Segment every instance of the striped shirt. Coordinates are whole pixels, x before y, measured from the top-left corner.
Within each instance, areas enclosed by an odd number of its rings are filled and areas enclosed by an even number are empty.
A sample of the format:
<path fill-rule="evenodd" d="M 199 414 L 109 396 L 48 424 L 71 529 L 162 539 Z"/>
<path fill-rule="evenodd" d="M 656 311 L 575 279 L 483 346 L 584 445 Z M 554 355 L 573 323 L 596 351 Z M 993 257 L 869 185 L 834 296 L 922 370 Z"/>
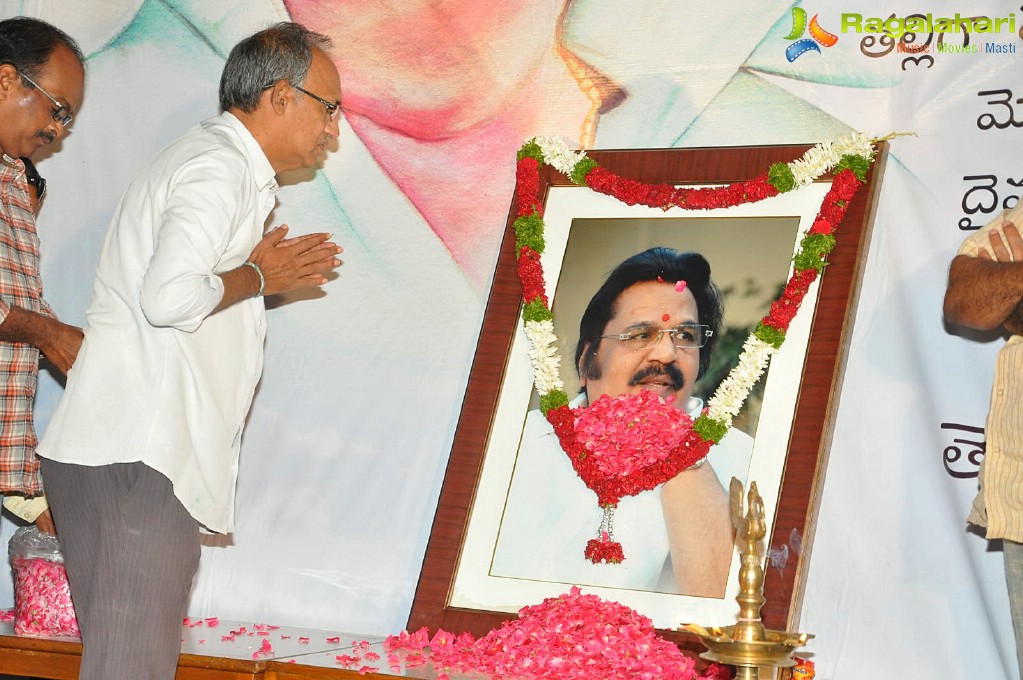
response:
<path fill-rule="evenodd" d="M 39 349 L 26 343 L 0 342 L 0 493 L 14 492 L 25 495 L 38 495 L 42 489 L 38 462 L 35 455 L 37 441 L 32 412 L 37 382 Z M 0 322 L 4 321 L 13 306 L 56 318 L 42 296 L 42 286 L 39 270 L 39 245 L 24 167 L 20 161 L 9 162 L 5 159 L 0 162 Z"/>
<path fill-rule="evenodd" d="M 1012 335 L 997 355 L 989 409 L 986 426 L 986 451 L 980 477 L 980 490 L 967 521 L 971 524 L 987 528 L 987 538 L 992 539 L 1002 538 L 1023 544 L 1023 335 Z M 1003 212 L 983 228 L 966 239 L 958 251 L 959 255 L 976 256 L 982 248 L 990 252 L 988 235 L 992 229 L 1000 229 L 1004 219 L 1009 219 L 1023 228 L 1023 201 L 1020 208 Z"/>

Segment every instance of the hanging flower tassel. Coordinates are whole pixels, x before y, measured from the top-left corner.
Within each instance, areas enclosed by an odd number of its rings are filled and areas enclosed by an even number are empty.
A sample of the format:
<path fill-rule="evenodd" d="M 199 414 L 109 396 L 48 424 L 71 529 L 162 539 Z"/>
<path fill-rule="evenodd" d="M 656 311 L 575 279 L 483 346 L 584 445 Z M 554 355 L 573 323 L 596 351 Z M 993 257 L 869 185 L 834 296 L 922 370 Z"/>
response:
<path fill-rule="evenodd" d="M 595 564 L 604 563 L 618 564 L 625 560 L 622 544 L 613 539 L 613 525 L 615 505 L 604 505 L 603 510 L 603 515 L 598 533 L 598 538 L 590 539 L 587 543 L 584 554 L 587 559 Z"/>

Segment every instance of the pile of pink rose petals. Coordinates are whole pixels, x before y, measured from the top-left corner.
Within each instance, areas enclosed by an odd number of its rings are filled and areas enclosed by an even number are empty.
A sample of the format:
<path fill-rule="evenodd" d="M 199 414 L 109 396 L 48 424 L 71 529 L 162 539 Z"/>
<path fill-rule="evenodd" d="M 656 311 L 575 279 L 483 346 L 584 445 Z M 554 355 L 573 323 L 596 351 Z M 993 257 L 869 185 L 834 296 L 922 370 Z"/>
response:
<path fill-rule="evenodd" d="M 478 640 L 467 634 L 457 635 L 440 630 L 430 639 L 426 630 L 389 637 L 385 642 L 392 666 L 401 652 L 417 657 L 429 645 L 429 659 L 437 671 L 488 674 L 492 677 L 559 680 L 600 678 L 604 680 L 724 680 L 732 676 L 727 668 L 712 664 L 703 676 L 697 673 L 695 661 L 681 652 L 675 644 L 658 636 L 650 619 L 619 603 L 605 601 L 594 595 L 582 594 L 578 588 L 572 588 L 571 592 L 522 609 L 517 620 L 507 622 Z M 443 680 L 447 674 L 438 672 L 438 679 Z"/>

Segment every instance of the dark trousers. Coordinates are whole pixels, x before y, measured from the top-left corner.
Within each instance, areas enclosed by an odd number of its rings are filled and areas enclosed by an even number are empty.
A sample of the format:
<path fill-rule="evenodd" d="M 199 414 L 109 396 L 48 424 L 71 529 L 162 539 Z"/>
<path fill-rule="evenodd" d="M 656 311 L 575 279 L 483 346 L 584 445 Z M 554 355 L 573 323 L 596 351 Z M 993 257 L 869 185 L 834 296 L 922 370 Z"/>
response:
<path fill-rule="evenodd" d="M 79 680 L 174 680 L 180 648 L 182 621 L 187 611 L 188 597 L 200 554 L 198 525 L 174 495 L 169 479 L 140 462 L 89 467 L 41 459 L 46 491 L 63 550 L 69 583 L 83 642 L 83 655 Z"/>

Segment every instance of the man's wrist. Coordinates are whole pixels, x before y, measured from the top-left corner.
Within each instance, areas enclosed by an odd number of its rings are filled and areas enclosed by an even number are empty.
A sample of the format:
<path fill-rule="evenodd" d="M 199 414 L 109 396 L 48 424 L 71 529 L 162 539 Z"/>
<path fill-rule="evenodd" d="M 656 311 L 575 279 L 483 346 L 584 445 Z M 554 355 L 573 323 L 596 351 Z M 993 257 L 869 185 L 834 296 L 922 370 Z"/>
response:
<path fill-rule="evenodd" d="M 257 293 L 252 296 L 254 297 L 259 297 L 263 296 L 265 287 L 265 278 L 261 269 L 257 264 L 251 261 L 245 261 L 242 265 L 250 267 L 257 273 L 259 280 L 259 287 Z"/>

